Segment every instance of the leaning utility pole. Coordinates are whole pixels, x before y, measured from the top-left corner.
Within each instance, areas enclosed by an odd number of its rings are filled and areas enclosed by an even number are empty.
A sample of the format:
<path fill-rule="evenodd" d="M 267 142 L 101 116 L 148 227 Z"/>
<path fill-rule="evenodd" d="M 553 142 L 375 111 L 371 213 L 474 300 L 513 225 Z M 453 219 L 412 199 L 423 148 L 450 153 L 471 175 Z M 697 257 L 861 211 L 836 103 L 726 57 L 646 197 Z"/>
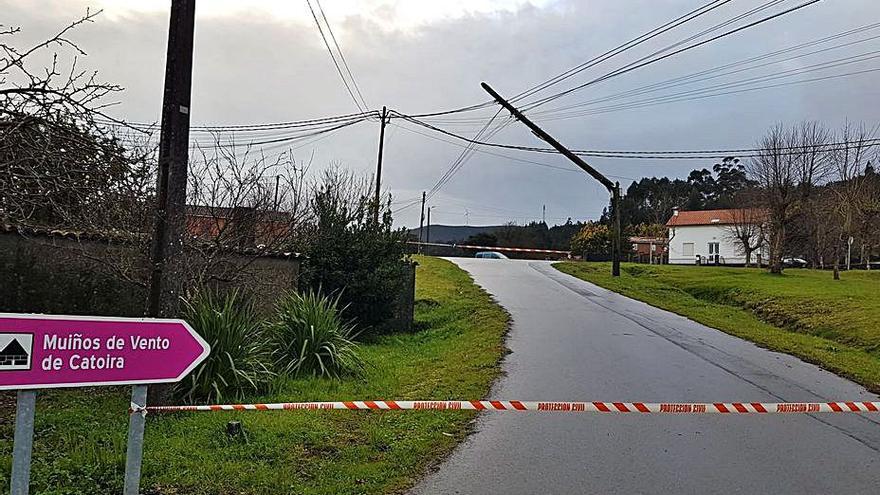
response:
<path fill-rule="evenodd" d="M 185 227 L 186 192 L 189 143 L 189 131 L 195 10 L 195 0 L 173 0 L 171 6 L 161 127 L 158 166 L 157 200 L 155 225 L 150 254 L 151 271 L 147 315 L 153 317 L 158 317 L 168 310 L 175 296 L 173 286 L 168 281 L 169 262 L 181 249 L 182 231 Z"/>
<path fill-rule="evenodd" d="M 619 185 L 611 182 L 611 181 L 557 141 L 542 129 L 528 119 L 517 109 L 504 99 L 487 84 L 484 82 L 480 85 L 501 105 L 506 109 L 518 120 L 528 127 L 538 137 L 552 146 L 558 151 L 602 184 L 612 194 L 612 207 L 615 215 L 612 248 L 612 276 L 620 276 L 620 239 L 621 235 L 620 216 L 620 196 Z"/>
<path fill-rule="evenodd" d="M 387 122 L 387 108 L 383 106 L 380 118 L 381 119 L 377 166 L 375 190 L 375 205 L 374 220 L 378 224 L 379 218 L 381 191 L 381 178 L 385 130 Z"/>
<path fill-rule="evenodd" d="M 425 218 L 425 212 L 426 192 L 423 191 L 423 194 L 421 204 L 421 212 L 419 232 L 419 244 L 418 251 L 420 254 L 422 248 L 421 243 L 423 240 L 423 234 Z"/>

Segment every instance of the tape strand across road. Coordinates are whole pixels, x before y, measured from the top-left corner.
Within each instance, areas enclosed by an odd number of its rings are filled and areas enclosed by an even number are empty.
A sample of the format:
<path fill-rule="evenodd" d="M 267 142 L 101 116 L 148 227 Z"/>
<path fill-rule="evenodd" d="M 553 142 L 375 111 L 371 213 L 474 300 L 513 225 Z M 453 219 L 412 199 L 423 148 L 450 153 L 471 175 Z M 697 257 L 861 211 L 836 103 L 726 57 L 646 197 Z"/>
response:
<path fill-rule="evenodd" d="M 862 402 L 766 403 L 751 402 L 715 403 L 653 403 L 631 402 L 565 402 L 480 400 L 476 401 L 442 401 L 430 400 L 422 401 L 367 400 L 363 401 L 299 402 L 256 404 L 155 406 L 129 411 L 141 413 L 145 410 L 152 413 L 235 411 L 303 410 L 309 411 L 330 410 L 418 410 L 451 411 L 461 410 L 526 412 L 599 413 L 686 414 L 753 414 L 876 413 L 880 412 L 880 402 Z"/>
<path fill-rule="evenodd" d="M 427 242 L 408 241 L 407 244 L 414 245 L 457 248 L 477 250 L 492 251 L 518 252 L 527 253 L 559 254 L 560 255 L 570 255 L 571 251 L 531 248 L 505 247 L 495 246 L 485 246 L 461 244 L 435 243 Z"/>

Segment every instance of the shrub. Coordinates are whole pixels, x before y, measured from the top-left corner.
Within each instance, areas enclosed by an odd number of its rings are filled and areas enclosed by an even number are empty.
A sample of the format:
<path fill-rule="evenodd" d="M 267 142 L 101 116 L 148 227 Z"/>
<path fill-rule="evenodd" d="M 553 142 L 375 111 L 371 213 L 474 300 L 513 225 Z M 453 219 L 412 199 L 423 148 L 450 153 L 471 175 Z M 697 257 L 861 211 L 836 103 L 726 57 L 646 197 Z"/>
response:
<path fill-rule="evenodd" d="M 339 298 L 322 295 L 317 291 L 309 291 L 304 294 L 290 293 L 277 303 L 277 313 L 269 328 L 272 336 L 276 367 L 280 372 L 293 376 L 310 375 L 328 377 L 338 377 L 345 374 L 357 373 L 363 368 L 363 363 L 358 354 L 358 345 L 353 342 L 355 326 L 344 321 L 339 306 Z"/>
<path fill-rule="evenodd" d="M 222 296 L 206 290 L 185 305 L 184 318 L 211 346 L 211 352 L 207 359 L 174 388 L 174 395 L 186 401 L 197 400 L 220 401 L 240 398 L 247 393 L 255 393 L 264 390 L 275 376 L 269 366 L 271 362 L 271 348 L 262 328 L 262 324 L 251 302 L 244 300 L 234 291 Z"/>
<path fill-rule="evenodd" d="M 356 321 L 365 334 L 380 332 L 390 326 L 383 324 L 395 317 L 399 296 L 407 283 L 408 264 L 404 230 L 394 230 L 389 203 L 382 205 L 378 223 L 374 219 L 375 206 L 371 184 L 349 173 L 336 169 L 325 171 L 320 183 L 316 185 L 311 202 L 314 221 L 305 228 L 302 237 L 304 244 L 301 251 L 307 256 L 301 279 L 303 286 L 316 290 L 322 289 L 331 294 L 340 294 L 340 302 L 346 317 Z"/>

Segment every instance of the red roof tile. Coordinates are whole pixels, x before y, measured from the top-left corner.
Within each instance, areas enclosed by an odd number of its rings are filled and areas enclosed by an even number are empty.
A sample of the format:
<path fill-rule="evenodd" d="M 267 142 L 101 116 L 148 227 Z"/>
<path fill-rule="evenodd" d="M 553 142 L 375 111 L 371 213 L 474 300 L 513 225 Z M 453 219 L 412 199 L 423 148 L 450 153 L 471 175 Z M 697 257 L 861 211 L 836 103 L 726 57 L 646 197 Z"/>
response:
<path fill-rule="evenodd" d="M 720 210 L 684 211 L 679 211 L 677 215 L 673 214 L 673 216 L 667 221 L 666 226 L 684 226 L 707 225 L 728 225 L 751 218 L 757 219 L 767 216 L 764 212 L 759 210 L 718 209 Z"/>

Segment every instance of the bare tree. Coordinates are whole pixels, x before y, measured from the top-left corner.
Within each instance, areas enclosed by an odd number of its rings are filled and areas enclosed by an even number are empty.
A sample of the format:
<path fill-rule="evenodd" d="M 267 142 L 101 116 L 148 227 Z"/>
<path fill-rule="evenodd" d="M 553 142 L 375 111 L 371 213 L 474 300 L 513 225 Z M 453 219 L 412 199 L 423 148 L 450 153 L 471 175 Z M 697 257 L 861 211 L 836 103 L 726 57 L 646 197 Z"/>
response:
<path fill-rule="evenodd" d="M 134 129 L 104 113 L 114 103 L 107 99 L 123 89 L 119 86 L 99 81 L 96 72 L 80 69 L 79 60 L 87 53 L 68 37 L 72 31 L 93 21 L 101 13 L 87 11 L 83 16 L 65 26 L 50 38 L 32 45 L 18 44 L 19 27 L 0 26 L 0 221 L 14 225 L 24 234 L 34 229 L 54 229 L 77 233 L 98 234 L 113 244 L 142 245 L 150 222 L 155 172 L 155 146 L 151 143 L 149 130 Z M 127 281 L 143 285 L 134 256 L 116 256 L 126 249 L 109 249 L 114 255 L 95 264 L 102 270 Z M 86 249 L 70 247 L 74 254 L 95 260 L 95 254 Z"/>
<path fill-rule="evenodd" d="M 811 194 L 812 189 L 823 175 L 827 162 L 829 135 L 820 125 L 810 122 L 787 128 L 780 123 L 773 127 L 758 143 L 759 153 L 747 164 L 747 173 L 756 181 L 761 192 L 761 204 L 767 209 L 768 223 L 769 264 L 771 273 L 782 273 L 782 259 L 785 248 L 786 232 L 797 204 L 806 195 Z"/>
<path fill-rule="evenodd" d="M 863 171 L 867 162 L 877 154 L 877 146 L 872 138 L 877 129 L 868 130 L 863 124 L 855 125 L 847 122 L 840 131 L 839 140 L 843 144 L 835 148 L 831 154 L 831 162 L 835 181 L 829 186 L 835 200 L 829 211 L 838 225 L 838 237 L 834 251 L 833 278 L 839 280 L 841 249 L 844 244 L 849 246 L 850 240 L 854 237 L 871 202 L 875 201 L 871 193 L 871 181 Z"/>
<path fill-rule="evenodd" d="M 750 268 L 753 253 L 762 249 L 766 242 L 765 227 L 767 220 L 767 211 L 761 208 L 755 208 L 755 201 L 756 191 L 752 190 L 740 193 L 735 197 L 736 208 L 730 211 L 730 222 L 726 227 L 726 236 L 735 246 L 737 252 L 745 257 L 745 266 Z"/>
<path fill-rule="evenodd" d="M 152 193 L 151 147 L 146 133 L 141 134 L 130 127 L 134 140 L 124 144 L 116 132 L 123 124 L 110 118 L 103 111 L 113 103 L 106 99 L 123 88 L 99 81 L 96 72 L 79 69 L 78 60 L 86 53 L 68 37 L 71 31 L 93 20 L 100 12 L 87 11 L 84 16 L 66 26 L 50 38 L 31 46 L 19 47 L 16 43 L 20 28 L 0 26 L 0 192 L 0 216 L 8 222 L 53 227 L 106 229 L 111 224 L 142 222 L 144 198 Z"/>
<path fill-rule="evenodd" d="M 186 236 L 184 244 L 186 270 L 177 270 L 178 283 L 184 284 L 183 294 L 214 282 L 233 283 L 255 259 L 263 255 L 293 250 L 310 215 L 307 198 L 309 186 L 306 179 L 309 164 L 295 162 L 291 150 L 270 157 L 260 151 L 255 151 L 250 145 L 238 146 L 233 136 L 223 140 L 215 136 L 215 145 L 209 148 L 200 148 L 190 167 Z M 235 253 L 234 261 L 229 255 Z"/>
<path fill-rule="evenodd" d="M 880 247 L 880 175 L 877 174 L 870 162 L 865 167 L 865 175 L 864 179 L 866 184 L 865 200 L 863 204 L 859 234 L 861 247 L 860 260 L 867 270 L 871 270 L 871 257 L 877 247 Z"/>
<path fill-rule="evenodd" d="M 68 37 L 69 33 L 84 24 L 91 23 L 102 11 L 92 12 L 87 10 L 83 16 L 67 25 L 52 37 L 29 47 L 17 47 L 10 39 L 20 32 L 20 28 L 0 25 L 0 98 L 0 107 L 4 112 L 30 116 L 52 122 L 60 115 L 90 123 L 98 119 L 115 120 L 103 112 L 114 103 L 105 101 L 108 95 L 122 91 L 122 87 L 100 81 L 96 71 L 83 70 L 78 67 L 79 58 L 87 53 Z M 43 52 L 54 49 L 49 67 L 39 63 L 36 56 Z"/>

